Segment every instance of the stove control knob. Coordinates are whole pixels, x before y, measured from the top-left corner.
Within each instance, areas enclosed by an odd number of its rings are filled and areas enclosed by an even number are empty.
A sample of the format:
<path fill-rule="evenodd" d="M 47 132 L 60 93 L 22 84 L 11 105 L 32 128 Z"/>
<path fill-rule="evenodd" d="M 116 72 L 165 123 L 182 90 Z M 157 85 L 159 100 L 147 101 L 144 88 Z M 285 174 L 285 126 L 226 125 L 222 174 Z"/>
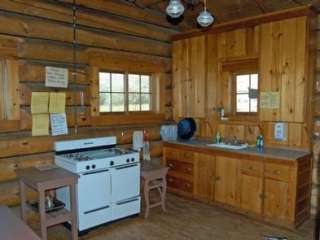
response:
<path fill-rule="evenodd" d="M 95 169 L 96 167 L 96 165 L 94 163 L 91 167 L 93 168 L 91 169 Z"/>
<path fill-rule="evenodd" d="M 135 158 L 131 158 L 131 162 L 134 162 L 135 160 Z"/>
<path fill-rule="evenodd" d="M 126 162 L 129 163 L 130 159 L 128 159 L 130 158 L 126 159 Z"/>
<path fill-rule="evenodd" d="M 114 161 L 111 161 L 110 164 L 110 166 L 113 166 L 114 165 Z"/>
<path fill-rule="evenodd" d="M 89 170 L 90 168 L 90 166 L 88 164 L 86 167 L 86 170 Z"/>

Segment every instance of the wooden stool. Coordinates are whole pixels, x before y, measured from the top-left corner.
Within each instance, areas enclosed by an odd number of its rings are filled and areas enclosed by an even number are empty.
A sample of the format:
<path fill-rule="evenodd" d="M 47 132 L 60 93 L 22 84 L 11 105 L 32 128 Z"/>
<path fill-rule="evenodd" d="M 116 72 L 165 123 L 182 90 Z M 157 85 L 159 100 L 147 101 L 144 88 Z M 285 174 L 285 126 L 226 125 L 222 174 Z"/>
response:
<path fill-rule="evenodd" d="M 47 228 L 54 225 L 65 222 L 71 221 L 72 225 L 72 240 L 78 240 L 77 220 L 76 191 L 76 187 L 78 176 L 61 168 L 55 168 L 48 170 L 43 170 L 41 171 L 35 168 L 28 168 L 26 169 L 21 169 L 16 171 L 19 179 L 20 188 L 21 206 L 21 215 L 24 222 L 28 221 L 27 220 L 27 215 L 26 214 L 28 209 L 32 209 L 27 202 L 26 193 L 26 187 L 29 187 L 38 192 L 39 200 L 38 204 L 39 208 L 41 231 L 41 236 L 42 240 L 47 240 Z M 71 211 L 64 209 L 47 213 L 45 207 L 45 191 L 62 187 L 69 186 L 70 188 L 70 205 Z"/>
<path fill-rule="evenodd" d="M 169 168 L 160 166 L 162 167 L 156 168 L 142 169 L 141 174 L 141 175 L 143 182 L 143 187 L 146 206 L 145 214 L 145 218 L 147 218 L 149 214 L 149 210 L 154 207 L 160 206 L 161 205 L 164 212 L 166 211 L 165 205 L 166 189 L 167 187 L 166 176 Z M 149 195 L 149 191 L 157 189 L 160 195 L 160 201 L 155 203 L 150 203 Z"/>

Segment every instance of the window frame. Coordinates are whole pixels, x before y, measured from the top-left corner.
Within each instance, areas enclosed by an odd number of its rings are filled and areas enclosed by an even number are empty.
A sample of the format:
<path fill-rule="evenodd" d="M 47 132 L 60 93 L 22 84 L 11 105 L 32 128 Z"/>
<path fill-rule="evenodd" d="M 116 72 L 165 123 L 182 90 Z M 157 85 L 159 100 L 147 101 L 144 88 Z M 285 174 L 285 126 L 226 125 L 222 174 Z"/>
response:
<path fill-rule="evenodd" d="M 251 116 L 253 117 L 258 116 L 259 112 L 259 108 L 260 100 L 259 96 L 260 94 L 260 75 L 258 70 L 250 70 L 252 71 L 247 70 L 245 71 L 239 71 L 233 72 L 232 77 L 232 114 L 235 116 Z M 254 75 L 252 74 L 257 74 L 258 76 L 258 86 L 257 107 L 257 111 L 255 112 L 238 112 L 237 109 L 237 95 L 238 97 L 237 88 L 237 76 L 240 75 Z M 249 110 L 250 108 L 250 96 L 249 98 Z M 251 76 L 250 78 L 250 86 L 251 84 Z"/>
<path fill-rule="evenodd" d="M 98 84 L 99 102 L 99 114 L 102 115 L 120 115 L 127 114 L 125 115 L 136 114 L 144 114 L 153 113 L 154 111 L 154 95 L 153 78 L 153 74 L 148 72 L 139 72 L 123 71 L 115 70 L 99 69 L 98 74 Z M 100 94 L 103 93 L 108 93 L 112 94 L 111 83 L 110 84 L 110 92 L 106 92 L 100 91 L 100 73 L 119 73 L 124 75 L 124 111 L 119 111 L 115 112 L 111 111 L 107 112 L 100 111 Z M 150 110 L 142 111 L 129 111 L 129 74 L 138 75 L 139 75 L 140 79 L 140 90 L 139 94 L 140 96 L 140 110 L 141 108 L 141 76 L 145 75 L 150 77 L 149 86 L 150 92 L 148 93 L 150 96 Z M 112 102 L 110 99 L 110 107 L 112 110 Z M 119 92 L 114 92 L 117 93 Z"/>

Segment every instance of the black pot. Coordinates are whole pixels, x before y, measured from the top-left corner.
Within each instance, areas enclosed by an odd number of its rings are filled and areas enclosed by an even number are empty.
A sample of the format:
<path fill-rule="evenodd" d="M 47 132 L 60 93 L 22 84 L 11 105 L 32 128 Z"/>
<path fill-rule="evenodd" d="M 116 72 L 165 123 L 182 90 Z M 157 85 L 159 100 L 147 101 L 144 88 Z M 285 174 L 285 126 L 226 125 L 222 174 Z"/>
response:
<path fill-rule="evenodd" d="M 197 129 L 195 120 L 192 118 L 185 118 L 180 121 L 179 120 L 178 127 L 178 135 L 180 139 L 187 140 L 193 137 L 194 134 Z"/>

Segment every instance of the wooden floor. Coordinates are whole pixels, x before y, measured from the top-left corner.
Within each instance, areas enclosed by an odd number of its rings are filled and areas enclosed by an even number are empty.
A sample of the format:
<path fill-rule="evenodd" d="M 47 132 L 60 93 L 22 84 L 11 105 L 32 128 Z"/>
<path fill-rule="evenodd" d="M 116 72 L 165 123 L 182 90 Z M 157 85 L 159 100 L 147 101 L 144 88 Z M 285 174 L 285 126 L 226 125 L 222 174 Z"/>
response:
<path fill-rule="evenodd" d="M 81 239 L 96 240 L 164 240 L 185 240 L 189 239 L 200 240 L 257 240 L 262 239 L 265 234 L 274 234 L 287 236 L 289 240 L 312 240 L 313 221 L 309 221 L 303 225 L 296 231 L 287 231 L 259 223 L 242 216 L 235 214 L 204 204 L 183 199 L 173 195 L 169 195 L 167 202 L 168 213 L 163 213 L 158 209 L 152 209 L 150 216 L 146 221 L 142 216 L 133 218 L 125 219 L 109 225 L 103 226 L 91 231 L 88 235 L 81 237 Z M 61 226 L 57 226 L 49 229 L 49 240 L 60 240 L 69 239 L 66 236 L 66 230 Z"/>

